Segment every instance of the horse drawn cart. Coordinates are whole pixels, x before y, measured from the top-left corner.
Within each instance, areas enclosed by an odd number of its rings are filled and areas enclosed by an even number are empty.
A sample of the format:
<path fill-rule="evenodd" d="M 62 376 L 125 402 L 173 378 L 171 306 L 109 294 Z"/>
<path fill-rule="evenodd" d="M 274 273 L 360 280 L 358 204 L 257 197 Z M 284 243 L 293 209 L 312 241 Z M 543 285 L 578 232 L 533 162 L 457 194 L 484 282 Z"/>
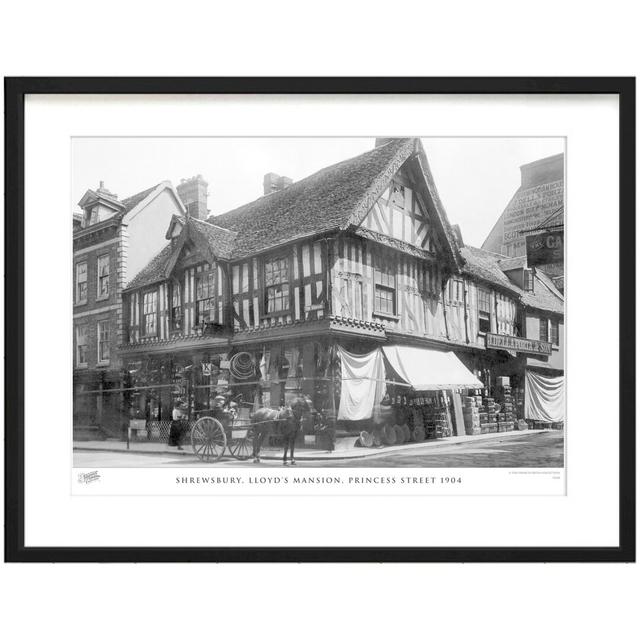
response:
<path fill-rule="evenodd" d="M 290 462 L 294 464 L 295 439 L 301 428 L 302 415 L 311 411 L 312 405 L 307 397 L 296 399 L 288 406 L 277 409 L 263 407 L 252 412 L 252 405 L 231 403 L 202 411 L 191 430 L 191 442 L 195 455 L 204 462 L 215 462 L 221 459 L 227 449 L 231 456 L 239 460 L 245 460 L 254 456 L 254 462 L 260 462 L 260 450 L 263 439 L 269 434 L 275 435 L 281 440 L 284 447 L 283 463 L 287 464 L 287 451 L 291 453 Z"/>
<path fill-rule="evenodd" d="M 203 410 L 200 414 L 210 414 L 215 413 L 218 417 L 210 415 L 201 415 L 192 427 L 190 437 L 193 450 L 196 456 L 204 462 L 215 462 L 222 458 L 228 448 L 230 455 L 239 460 L 246 460 L 252 456 L 254 432 L 249 409 L 240 406 L 230 408 L 220 412 L 213 410 Z"/>

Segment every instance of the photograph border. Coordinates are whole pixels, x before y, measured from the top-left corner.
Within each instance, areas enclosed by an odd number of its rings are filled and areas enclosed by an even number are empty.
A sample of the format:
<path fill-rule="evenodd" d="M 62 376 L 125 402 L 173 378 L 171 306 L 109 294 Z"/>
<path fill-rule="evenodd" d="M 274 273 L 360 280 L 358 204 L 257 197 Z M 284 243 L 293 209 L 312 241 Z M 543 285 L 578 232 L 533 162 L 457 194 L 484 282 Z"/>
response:
<path fill-rule="evenodd" d="M 168 77 L 29 77 L 5 79 L 5 507 L 5 562 L 635 562 L 635 445 L 635 225 L 635 77 L 456 77 L 440 78 L 418 77 L 233 77 L 208 78 Z M 619 289 L 620 293 L 619 348 L 619 546 L 606 547 L 29 547 L 25 546 L 24 334 L 25 186 L 25 96 L 30 94 L 355 94 L 616 94 L 619 99 L 619 208 L 620 230 Z"/>

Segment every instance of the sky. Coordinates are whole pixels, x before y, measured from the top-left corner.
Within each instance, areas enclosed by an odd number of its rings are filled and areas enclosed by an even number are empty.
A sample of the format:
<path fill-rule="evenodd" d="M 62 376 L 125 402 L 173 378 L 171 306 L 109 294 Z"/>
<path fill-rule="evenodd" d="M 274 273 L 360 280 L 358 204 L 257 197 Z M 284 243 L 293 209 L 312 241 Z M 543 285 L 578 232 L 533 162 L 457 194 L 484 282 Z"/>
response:
<path fill-rule="evenodd" d="M 209 209 L 214 216 L 263 196 L 263 175 L 272 172 L 299 180 L 327 166 L 370 150 L 374 145 L 374 138 L 112 138 L 73 138 L 72 143 L 72 211 L 79 211 L 77 203 L 88 188 L 96 189 L 102 179 L 106 187 L 122 199 L 165 180 L 177 185 L 181 179 L 200 174 L 209 182 Z M 520 165 L 564 151 L 564 138 L 451 138 L 422 138 L 437 188 L 450 222 L 460 225 L 465 244 L 480 246 L 520 184 Z"/>

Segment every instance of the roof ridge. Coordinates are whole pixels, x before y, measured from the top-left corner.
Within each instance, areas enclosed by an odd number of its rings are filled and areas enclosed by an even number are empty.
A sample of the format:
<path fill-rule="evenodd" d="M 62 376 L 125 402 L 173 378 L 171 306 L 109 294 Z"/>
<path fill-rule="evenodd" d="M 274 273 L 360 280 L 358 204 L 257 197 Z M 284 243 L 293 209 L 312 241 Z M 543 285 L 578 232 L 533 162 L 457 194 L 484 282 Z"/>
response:
<path fill-rule="evenodd" d="M 336 169 L 342 165 L 361 159 L 368 155 L 372 155 L 391 144 L 395 144 L 399 141 L 408 141 L 412 138 L 396 138 L 384 144 L 359 154 L 332 164 L 321 168 L 314 172 L 295 181 L 290 185 L 282 189 L 272 192 L 268 194 L 264 194 L 253 200 L 237 206 L 232 209 L 213 217 L 216 219 L 229 215 L 243 208 L 254 204 L 260 201 L 265 200 L 273 196 L 281 195 L 285 191 L 289 190 L 300 185 L 300 183 Z"/>
<path fill-rule="evenodd" d="M 208 221 L 209 220 L 203 220 L 199 218 L 195 218 L 189 215 L 188 220 L 194 221 L 200 223 L 206 224 L 210 226 L 225 232 L 230 233 L 237 236 L 237 232 L 231 230 L 220 226 Z"/>

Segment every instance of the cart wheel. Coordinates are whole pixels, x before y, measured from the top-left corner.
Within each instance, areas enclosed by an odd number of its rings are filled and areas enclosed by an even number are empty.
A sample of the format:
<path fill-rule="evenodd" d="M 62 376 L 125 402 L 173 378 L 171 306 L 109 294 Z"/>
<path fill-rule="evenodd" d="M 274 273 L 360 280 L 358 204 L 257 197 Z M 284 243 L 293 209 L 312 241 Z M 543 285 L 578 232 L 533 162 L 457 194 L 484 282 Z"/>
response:
<path fill-rule="evenodd" d="M 214 418 L 208 417 L 201 417 L 194 425 L 191 432 L 191 441 L 194 452 L 198 458 L 205 462 L 215 462 L 221 458 L 225 450 L 227 444 L 227 440 L 225 432 L 220 422 Z"/>
<path fill-rule="evenodd" d="M 232 435 L 229 447 L 232 456 L 239 460 L 246 460 L 253 456 L 253 442 L 254 434 L 252 429 L 242 429 L 236 426 L 231 432 Z"/>

